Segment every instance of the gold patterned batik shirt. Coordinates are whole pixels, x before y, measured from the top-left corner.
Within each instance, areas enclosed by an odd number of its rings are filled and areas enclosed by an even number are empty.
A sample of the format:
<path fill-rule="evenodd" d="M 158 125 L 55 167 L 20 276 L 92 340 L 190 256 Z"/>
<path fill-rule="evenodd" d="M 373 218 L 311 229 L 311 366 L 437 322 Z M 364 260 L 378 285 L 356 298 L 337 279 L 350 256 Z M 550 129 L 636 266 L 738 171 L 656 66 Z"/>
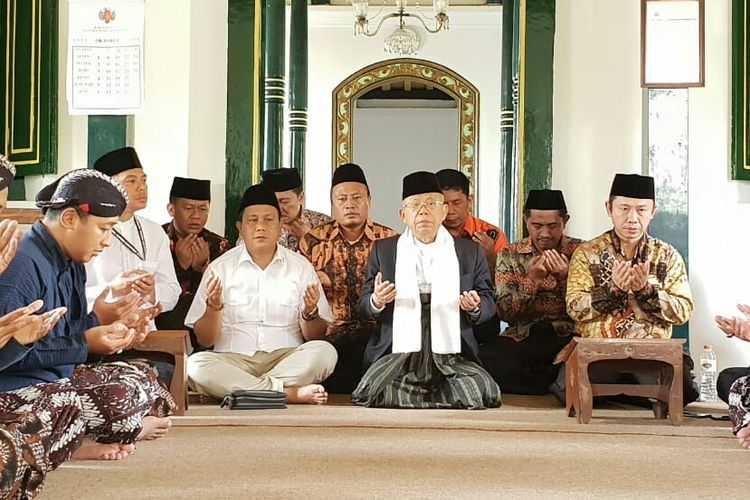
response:
<path fill-rule="evenodd" d="M 651 262 L 647 287 L 640 291 L 627 293 L 612 286 L 611 278 L 612 268 L 615 260 L 627 260 L 621 251 L 619 239 L 612 230 L 580 246 L 573 255 L 569 270 L 566 299 L 568 315 L 575 321 L 575 332 L 583 337 L 630 338 L 671 338 L 672 326 L 687 323 L 693 309 L 693 303 L 684 262 L 675 248 L 661 240 L 645 235 L 639 245 L 632 263 Z"/>
<path fill-rule="evenodd" d="M 340 230 L 338 223 L 334 221 L 315 228 L 306 234 L 300 242 L 300 253 L 310 260 L 318 275 L 334 316 L 334 322 L 329 326 L 327 334 L 329 340 L 333 342 L 346 336 L 359 333 L 368 334 L 376 323 L 360 321 L 357 315 L 357 305 L 365 277 L 365 271 L 369 255 L 375 241 L 398 235 L 396 231 L 368 220 L 363 234 L 358 241 L 351 243 L 346 240 Z"/>
<path fill-rule="evenodd" d="M 317 227 L 330 222 L 333 220 L 330 216 L 314 211 L 302 208 L 300 215 L 300 219 L 306 224 L 313 228 Z M 295 236 L 284 227 L 279 240 L 279 244 L 285 248 L 295 252 L 299 252 L 299 239 Z"/>
<path fill-rule="evenodd" d="M 573 332 L 573 322 L 567 314 L 565 301 L 566 289 L 566 281 L 558 282 L 551 274 L 544 280 L 538 283 L 528 277 L 528 266 L 532 258 L 539 254 L 528 237 L 518 242 L 511 244 L 499 255 L 496 267 L 497 312 L 501 320 L 508 323 L 509 327 L 503 331 L 502 335 L 510 337 L 517 341 L 527 338 L 533 324 L 543 322 L 551 323 L 556 333 L 563 338 Z M 583 241 L 564 235 L 557 250 L 570 261 L 573 253 Z"/>

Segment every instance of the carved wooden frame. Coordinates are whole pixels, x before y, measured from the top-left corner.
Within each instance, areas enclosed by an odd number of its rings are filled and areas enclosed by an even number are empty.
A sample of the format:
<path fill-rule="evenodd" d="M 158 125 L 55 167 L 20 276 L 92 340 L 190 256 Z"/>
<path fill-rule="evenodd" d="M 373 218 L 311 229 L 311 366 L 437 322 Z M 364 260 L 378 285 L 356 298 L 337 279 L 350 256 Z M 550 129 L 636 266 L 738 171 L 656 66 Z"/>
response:
<path fill-rule="evenodd" d="M 399 58 L 382 61 L 368 66 L 354 73 L 342 81 L 333 91 L 333 134 L 332 169 L 335 170 L 339 165 L 353 161 L 353 109 L 357 98 L 376 87 L 406 78 L 419 81 L 439 89 L 457 100 L 459 114 L 459 169 L 470 179 L 476 193 L 476 178 L 479 114 L 479 90 L 464 77 L 444 66 L 427 60 L 408 58 Z"/>

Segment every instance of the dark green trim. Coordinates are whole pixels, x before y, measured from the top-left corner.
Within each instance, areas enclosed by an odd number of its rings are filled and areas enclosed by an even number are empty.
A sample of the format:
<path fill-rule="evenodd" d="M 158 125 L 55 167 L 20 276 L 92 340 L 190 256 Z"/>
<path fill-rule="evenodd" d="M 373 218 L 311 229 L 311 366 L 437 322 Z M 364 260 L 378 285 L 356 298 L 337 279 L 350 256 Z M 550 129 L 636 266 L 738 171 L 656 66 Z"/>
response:
<path fill-rule="evenodd" d="M 532 189 L 550 188 L 552 175 L 553 111 L 553 74 L 555 15 L 555 0 L 526 0 L 526 18 L 524 120 L 524 196 Z"/>
<path fill-rule="evenodd" d="M 330 5 L 330 0 L 311 0 L 311 5 Z"/>
<path fill-rule="evenodd" d="M 252 150 L 254 139 L 253 117 L 254 111 L 254 49 L 255 0 L 228 0 L 228 47 L 227 90 L 226 169 L 225 197 L 226 201 L 225 218 L 225 235 L 232 241 L 236 241 L 237 235 L 235 224 L 240 200 L 243 193 L 251 184 L 253 163 Z"/>
<path fill-rule="evenodd" d="M 8 201 L 26 201 L 27 199 L 25 189 L 25 177 L 17 177 L 11 185 L 8 194 Z"/>
<path fill-rule="evenodd" d="M 0 151 L 4 150 L 6 141 L 18 149 L 31 149 L 31 151 L 3 151 L 10 160 L 16 163 L 18 176 L 56 173 L 57 169 L 57 142 L 58 32 L 58 0 L 28 0 L 21 2 L 12 2 L 8 0 L 0 0 L 0 12 L 4 29 L 0 38 L 0 104 L 2 127 L 0 134 Z M 5 101 L 6 89 L 5 76 L 9 66 L 11 68 L 8 93 L 15 96 L 15 104 Z M 15 18 L 15 46 L 8 47 L 6 35 L 14 31 Z M 14 138 L 6 138 L 6 131 L 13 129 Z M 35 84 L 30 81 L 33 72 Z M 6 110 L 10 114 L 6 123 Z M 13 36 L 9 42 L 13 45 Z M 6 53 L 10 59 L 6 61 Z"/>
<path fill-rule="evenodd" d="M 88 115 L 88 151 L 87 156 L 88 168 L 92 168 L 95 161 L 103 155 L 109 152 L 126 146 L 127 136 L 127 116 L 103 115 Z"/>
<path fill-rule="evenodd" d="M 289 95 L 290 127 L 290 166 L 299 170 L 303 180 L 305 171 L 305 150 L 307 123 L 308 91 L 308 23 L 307 0 L 292 0 L 291 6 L 290 61 Z"/>
<path fill-rule="evenodd" d="M 732 114 L 731 175 L 734 180 L 750 180 L 750 142 L 747 136 L 750 129 L 749 121 L 750 115 L 747 97 L 750 93 L 750 84 L 745 70 L 748 65 L 746 59 L 746 47 L 749 42 L 750 33 L 747 28 L 746 8 L 744 0 L 732 0 L 732 96 Z"/>
<path fill-rule="evenodd" d="M 283 166 L 283 148 L 284 124 L 283 120 L 285 91 L 285 44 L 286 14 L 285 3 L 277 0 L 264 0 L 262 38 L 263 94 L 264 98 L 263 113 L 261 163 L 263 171 L 279 168 Z"/>

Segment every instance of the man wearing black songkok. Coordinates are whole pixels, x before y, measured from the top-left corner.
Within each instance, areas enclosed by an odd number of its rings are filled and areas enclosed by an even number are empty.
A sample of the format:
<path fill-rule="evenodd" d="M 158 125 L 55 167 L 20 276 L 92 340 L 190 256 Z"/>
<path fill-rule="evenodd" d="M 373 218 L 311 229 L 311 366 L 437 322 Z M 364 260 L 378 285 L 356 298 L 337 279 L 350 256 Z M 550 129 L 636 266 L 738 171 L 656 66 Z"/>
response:
<path fill-rule="evenodd" d="M 693 309 L 693 302 L 684 261 L 674 246 L 648 235 L 648 227 L 656 211 L 654 178 L 635 174 L 616 174 L 605 207 L 614 227 L 601 235 L 579 246 L 572 256 L 569 268 L 566 296 L 567 312 L 575 323 L 576 334 L 588 338 L 671 338 L 673 326 L 687 323 Z M 693 381 L 693 361 L 686 353 L 683 357 L 683 398 L 685 404 L 695 401 L 699 395 Z M 601 366 L 602 374 L 592 366 L 590 376 L 592 382 L 622 383 L 621 378 L 633 378 L 618 372 L 612 364 Z M 649 378 L 637 375 L 636 382 L 653 383 Z M 564 358 L 569 349 L 565 349 L 558 358 Z"/>
<path fill-rule="evenodd" d="M 573 321 L 567 316 L 565 300 L 568 265 L 571 255 L 582 241 L 564 234 L 569 217 L 563 194 L 560 190 L 541 189 L 529 192 L 524 208 L 524 220 L 529 236 L 508 246 L 498 258 L 495 277 L 498 316 L 509 325 L 501 334 L 480 345 L 479 352 L 484 366 L 506 393 L 525 394 L 546 394 L 557 376 L 558 368 L 553 362 L 558 352 L 569 342 L 573 329 Z"/>
<path fill-rule="evenodd" d="M 169 239 L 175 272 L 181 287 L 181 294 L 177 304 L 173 310 L 159 315 L 155 321 L 158 329 L 169 330 L 185 330 L 184 320 L 202 278 L 203 273 L 210 262 L 222 255 L 229 247 L 226 239 L 206 229 L 211 200 L 211 186 L 209 180 L 175 177 L 170 192 L 168 211 L 173 221 L 162 225 Z M 198 346 L 194 333 L 190 330 L 192 344 L 194 349 Z"/>
<path fill-rule="evenodd" d="M 299 251 L 312 263 L 315 268 L 333 312 L 334 320 L 329 326 L 326 334 L 327 340 L 337 348 L 338 362 L 333 374 L 326 381 L 327 390 L 334 393 L 352 393 L 364 372 L 363 365 L 364 351 L 371 335 L 377 327 L 376 322 L 360 320 L 356 307 L 364 282 L 364 276 L 369 254 L 375 241 L 397 235 L 396 231 L 370 220 L 371 197 L 365 174 L 358 165 L 349 163 L 340 166 L 335 170 L 332 181 L 331 197 L 333 221 L 312 229 L 300 240 Z"/>
<path fill-rule="evenodd" d="M 209 264 L 185 320 L 186 324 L 194 329 L 199 344 L 205 347 L 213 346 L 213 350 L 194 353 L 189 357 L 187 369 L 192 386 L 200 393 L 219 399 L 236 390 L 273 390 L 284 393 L 289 403 L 325 404 L 329 395 L 320 383 L 330 375 L 336 363 L 336 351 L 324 338 L 332 314 L 313 266 L 302 256 L 281 246 L 278 241 L 281 230 L 279 205 L 273 191 L 263 184 L 249 187 L 241 198 L 237 227 L 243 242 Z"/>
<path fill-rule="evenodd" d="M 367 370 L 353 394 L 355 404 L 371 407 L 480 409 L 500 406 L 500 389 L 488 373 L 478 364 L 478 351 L 472 326 L 495 317 L 494 289 L 484 252 L 476 242 L 461 238 L 454 238 L 442 224 L 448 211 L 437 175 L 429 172 L 416 172 L 404 177 L 400 215 L 407 228 L 404 234 L 375 242 L 367 264 L 365 282 L 358 306 L 361 318 L 380 322 L 379 332 L 371 336 L 365 354 Z"/>

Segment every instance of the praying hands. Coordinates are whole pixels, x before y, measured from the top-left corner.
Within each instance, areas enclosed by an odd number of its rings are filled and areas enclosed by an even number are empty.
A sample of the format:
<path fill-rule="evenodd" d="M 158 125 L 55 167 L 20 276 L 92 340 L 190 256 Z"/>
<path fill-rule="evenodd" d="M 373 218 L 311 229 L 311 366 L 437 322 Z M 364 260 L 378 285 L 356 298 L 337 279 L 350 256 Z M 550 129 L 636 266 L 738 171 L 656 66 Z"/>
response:
<path fill-rule="evenodd" d="M 728 337 L 736 337 L 742 340 L 750 342 L 750 306 L 742 304 L 738 304 L 737 307 L 744 317 L 742 318 L 735 316 L 730 317 L 716 316 L 714 318 L 717 325 Z"/>
<path fill-rule="evenodd" d="M 224 308 L 223 293 L 223 288 L 220 280 L 216 275 L 212 274 L 208 278 L 206 286 L 206 300 L 205 302 L 208 309 L 215 311 L 220 311 Z"/>
<path fill-rule="evenodd" d="M 474 313 L 478 312 L 481 304 L 481 300 L 478 294 L 474 289 L 469 291 L 463 291 L 459 299 L 459 305 L 461 309 L 466 312 Z"/>
<path fill-rule="evenodd" d="M 645 262 L 638 264 L 632 264 L 628 261 L 621 261 L 617 260 L 612 267 L 612 282 L 615 287 L 624 292 L 637 292 L 642 290 L 647 287 L 650 268 L 650 262 Z"/>
<path fill-rule="evenodd" d="M 396 289 L 394 284 L 387 280 L 383 282 L 382 273 L 378 272 L 375 278 L 375 284 L 372 296 L 372 305 L 378 310 L 382 309 L 386 305 L 394 300 L 396 296 Z"/>
<path fill-rule="evenodd" d="M 0 348 L 4 347 L 11 339 L 15 339 L 20 345 L 28 345 L 33 343 L 47 335 L 68 309 L 64 307 L 56 308 L 40 315 L 34 315 L 44 304 L 42 300 L 38 300 L 25 307 L 20 308 L 5 315 L 0 318 Z"/>
<path fill-rule="evenodd" d="M 203 271 L 208 263 L 210 256 L 210 249 L 207 242 L 195 234 L 189 234 L 183 238 L 180 238 L 175 244 L 175 253 L 179 266 L 185 270 L 192 269 L 199 272 Z"/>
<path fill-rule="evenodd" d="M 20 231 L 17 222 L 11 219 L 5 219 L 0 222 L 0 274 L 4 272 L 15 256 L 20 238 Z"/>

